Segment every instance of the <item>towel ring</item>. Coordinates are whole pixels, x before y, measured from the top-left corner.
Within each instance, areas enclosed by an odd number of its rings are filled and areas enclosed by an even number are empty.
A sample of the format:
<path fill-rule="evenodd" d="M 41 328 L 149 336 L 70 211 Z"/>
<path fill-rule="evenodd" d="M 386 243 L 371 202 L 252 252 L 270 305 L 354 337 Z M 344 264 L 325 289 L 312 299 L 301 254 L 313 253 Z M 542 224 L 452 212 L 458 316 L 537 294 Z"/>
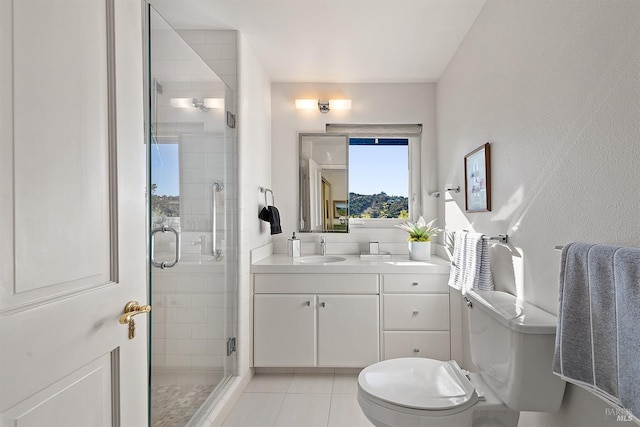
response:
<path fill-rule="evenodd" d="M 269 206 L 267 198 L 267 194 L 268 192 L 271 193 L 272 203 L 271 207 L 272 206 L 275 206 L 275 198 L 274 194 L 272 190 L 264 187 L 259 187 L 259 191 L 262 193 L 264 193 L 264 197 L 265 207 L 267 207 Z"/>

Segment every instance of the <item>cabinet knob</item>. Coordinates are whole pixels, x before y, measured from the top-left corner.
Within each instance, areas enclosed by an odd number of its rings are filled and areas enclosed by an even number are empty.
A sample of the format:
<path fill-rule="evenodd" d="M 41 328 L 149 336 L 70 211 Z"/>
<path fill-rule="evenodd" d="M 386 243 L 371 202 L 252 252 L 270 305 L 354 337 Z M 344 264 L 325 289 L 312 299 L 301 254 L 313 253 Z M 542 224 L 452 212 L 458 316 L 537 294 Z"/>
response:
<path fill-rule="evenodd" d="M 419 311 L 417 310 L 413 310 L 413 312 L 412 312 L 414 316 L 419 314 Z"/>
<path fill-rule="evenodd" d="M 325 307 L 325 302 L 321 302 L 320 305 L 321 307 Z"/>
<path fill-rule="evenodd" d="M 419 353 L 420 351 L 420 349 L 418 348 L 414 348 L 413 351 L 415 353 Z"/>
<path fill-rule="evenodd" d="M 413 281 L 412 286 L 418 286 L 419 284 L 419 282 L 414 282 Z"/>
<path fill-rule="evenodd" d="M 310 301 L 306 301 L 305 304 L 306 306 L 310 306 L 310 304 L 311 306 Z"/>

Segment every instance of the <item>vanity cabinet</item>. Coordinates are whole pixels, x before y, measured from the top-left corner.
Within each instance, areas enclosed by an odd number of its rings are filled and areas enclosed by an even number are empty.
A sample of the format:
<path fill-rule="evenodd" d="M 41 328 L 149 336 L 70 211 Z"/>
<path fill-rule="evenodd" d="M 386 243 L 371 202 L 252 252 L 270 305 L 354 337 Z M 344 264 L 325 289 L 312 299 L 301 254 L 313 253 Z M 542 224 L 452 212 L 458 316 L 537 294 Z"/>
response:
<path fill-rule="evenodd" d="M 383 359 L 388 359 L 400 357 L 425 357 L 442 360 L 450 360 L 450 321 L 448 275 L 444 274 L 382 274 L 383 336 Z"/>
<path fill-rule="evenodd" d="M 379 360 L 379 293 L 378 276 L 374 274 L 255 274 L 254 279 L 254 367 L 364 367 Z"/>

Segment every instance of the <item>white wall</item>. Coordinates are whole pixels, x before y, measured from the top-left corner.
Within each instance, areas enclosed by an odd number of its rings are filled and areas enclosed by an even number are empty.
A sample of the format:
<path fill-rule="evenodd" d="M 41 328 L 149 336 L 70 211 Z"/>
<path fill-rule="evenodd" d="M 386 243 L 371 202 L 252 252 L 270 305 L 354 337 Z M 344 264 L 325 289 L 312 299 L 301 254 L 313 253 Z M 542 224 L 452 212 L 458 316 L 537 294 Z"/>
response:
<path fill-rule="evenodd" d="M 435 91 L 435 83 L 384 84 L 380 83 L 363 84 L 331 83 L 272 83 L 272 93 L 272 180 L 277 206 L 281 214 L 282 234 L 274 236 L 274 252 L 286 253 L 286 241 L 297 228 L 298 212 L 298 134 L 302 132 L 324 132 L 326 123 L 370 124 L 375 123 L 422 123 L 423 203 L 422 213 L 427 218 L 434 218 L 436 214 L 436 199 L 427 197 L 426 193 L 436 190 Z M 328 253 L 349 253 L 356 254 L 365 249 L 365 244 L 371 240 L 381 241 L 381 250 L 388 250 L 389 245 L 406 242 L 406 233 L 399 229 L 371 230 L 352 229 L 348 234 L 326 233 Z M 324 114 L 316 110 L 296 110 L 293 101 L 298 98 L 337 99 L 352 99 L 352 110 L 334 110 Z M 300 233 L 303 253 L 319 252 L 318 244 L 320 233 Z"/>
<path fill-rule="evenodd" d="M 552 312 L 557 312 L 557 289 L 560 255 L 553 247 L 577 240 L 640 247 L 639 207 L 640 121 L 640 1 L 533 1 L 489 0 L 438 83 L 437 104 L 439 183 L 463 183 L 463 156 L 485 142 L 492 142 L 492 213 L 465 214 L 463 192 L 440 204 L 440 217 L 446 217 L 448 229 L 467 228 L 489 234 L 509 233 L 510 246 L 496 245 L 491 255 L 497 288 L 516 294 Z M 561 409 L 556 415 L 523 413 L 519 426 L 598 427 L 619 425 L 613 416 L 606 414 L 604 402 L 579 389 L 569 386 Z"/>
<path fill-rule="evenodd" d="M 251 249 L 267 244 L 271 241 L 271 237 L 258 220 L 258 206 L 263 197 L 258 191 L 258 186 L 271 187 L 271 97 L 270 80 L 263 67 L 244 37 L 241 33 L 239 39 L 239 91 L 239 108 L 237 121 L 239 129 L 239 161 L 240 199 L 239 203 L 240 237 L 239 266 L 239 289 L 238 293 L 239 303 L 239 375 L 246 375 L 250 367 L 252 346 L 251 339 L 251 308 L 250 253 Z"/>
<path fill-rule="evenodd" d="M 233 90 L 237 90 L 237 32 L 230 30 L 176 30 L 181 36 L 196 52 L 211 69 L 215 71 L 222 81 Z"/>

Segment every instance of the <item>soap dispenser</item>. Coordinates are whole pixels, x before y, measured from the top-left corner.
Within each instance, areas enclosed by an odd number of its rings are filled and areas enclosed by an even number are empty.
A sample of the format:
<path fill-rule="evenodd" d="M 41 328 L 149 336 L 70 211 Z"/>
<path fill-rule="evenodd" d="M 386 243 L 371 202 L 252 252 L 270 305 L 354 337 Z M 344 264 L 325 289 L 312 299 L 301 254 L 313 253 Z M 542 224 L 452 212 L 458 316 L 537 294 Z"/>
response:
<path fill-rule="evenodd" d="M 300 257 L 301 255 L 301 243 L 300 241 L 296 236 L 294 231 L 291 239 L 288 239 L 288 255 L 292 257 Z"/>

